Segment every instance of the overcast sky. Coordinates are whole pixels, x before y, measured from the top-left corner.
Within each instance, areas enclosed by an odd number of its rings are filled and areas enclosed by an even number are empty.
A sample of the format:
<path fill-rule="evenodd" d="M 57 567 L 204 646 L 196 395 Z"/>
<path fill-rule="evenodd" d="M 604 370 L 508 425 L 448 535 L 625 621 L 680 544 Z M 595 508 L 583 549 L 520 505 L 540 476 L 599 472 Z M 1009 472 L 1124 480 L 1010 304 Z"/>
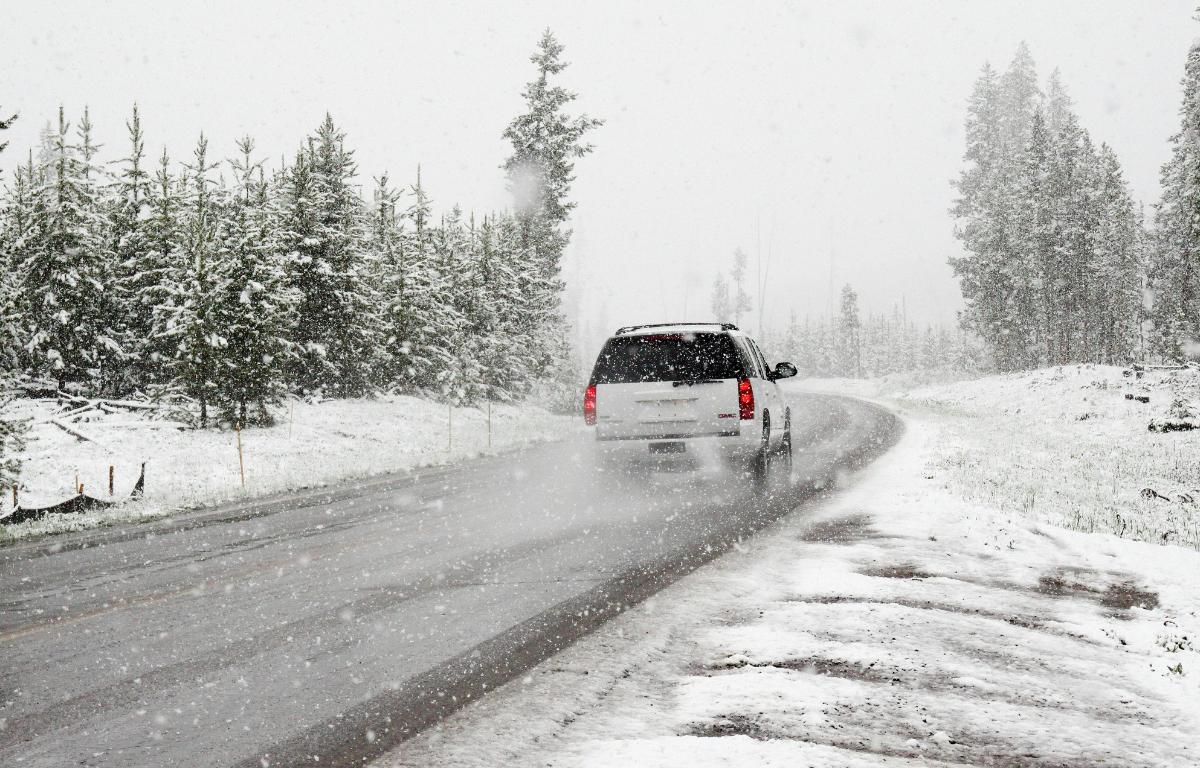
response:
<path fill-rule="evenodd" d="M 608 122 L 591 136 L 597 150 L 577 165 L 575 237 L 567 273 L 588 321 L 607 327 L 630 322 L 706 318 L 713 274 L 727 268 L 738 245 L 770 270 L 765 314 L 782 324 L 789 310 L 817 317 L 829 307 L 831 284 L 853 283 L 868 310 L 885 311 L 902 300 L 918 321 L 952 321 L 959 293 L 945 260 L 957 250 L 947 212 L 961 159 L 966 98 L 985 59 L 1003 70 L 1021 39 L 1029 43 L 1043 79 L 1057 66 L 1092 137 L 1116 148 L 1137 197 L 1149 205 L 1158 197 L 1157 172 L 1176 126 L 1184 58 L 1196 30 L 1192 0 L 1127 2 L 789 2 L 785 3 L 539 2 L 19 3 L 5 0 L 0 38 L 0 108 L 22 113 L 0 162 L 6 177 L 61 102 L 74 117 L 88 104 L 109 160 L 125 152 L 123 123 L 134 100 L 141 105 L 149 150 L 184 158 L 202 129 L 221 154 L 233 154 L 233 138 L 249 132 L 269 158 L 291 153 L 329 109 L 356 150 L 365 187 L 382 170 L 407 183 L 419 165 L 436 204 L 485 211 L 505 208 L 503 127 L 521 108 L 520 91 L 533 72 L 528 58 L 543 27 L 550 26 L 567 47 L 565 83 L 581 94 L 576 106 Z"/>

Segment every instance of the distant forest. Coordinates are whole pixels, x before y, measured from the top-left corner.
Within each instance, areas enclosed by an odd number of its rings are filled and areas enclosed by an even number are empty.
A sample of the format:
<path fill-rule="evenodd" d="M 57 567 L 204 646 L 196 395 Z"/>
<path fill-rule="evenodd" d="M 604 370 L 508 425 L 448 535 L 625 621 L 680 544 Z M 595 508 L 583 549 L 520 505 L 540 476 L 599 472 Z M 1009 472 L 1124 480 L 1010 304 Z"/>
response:
<path fill-rule="evenodd" d="M 959 196 L 952 212 L 965 254 L 951 261 L 966 300 L 961 323 L 984 342 L 994 368 L 1003 371 L 1080 362 L 1123 363 L 1138 359 L 1181 361 L 1200 336 L 1200 154 L 1200 45 L 1190 49 L 1185 69 L 1180 131 L 1169 139 L 1173 155 L 1161 170 L 1162 194 L 1148 222 L 1131 196 L 1115 151 L 1105 143 L 1096 144 L 1079 120 L 1057 70 L 1040 89 L 1032 55 L 1023 43 L 1003 75 L 985 64 L 970 98 L 966 128 L 965 167 L 955 184 Z"/>

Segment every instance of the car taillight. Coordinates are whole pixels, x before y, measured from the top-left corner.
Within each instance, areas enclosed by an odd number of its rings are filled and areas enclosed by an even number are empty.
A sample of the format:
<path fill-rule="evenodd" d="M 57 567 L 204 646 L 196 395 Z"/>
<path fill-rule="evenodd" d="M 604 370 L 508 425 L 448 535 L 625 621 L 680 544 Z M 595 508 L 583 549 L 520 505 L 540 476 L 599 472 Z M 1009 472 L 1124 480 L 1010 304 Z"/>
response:
<path fill-rule="evenodd" d="M 754 417 L 754 395 L 749 378 L 740 378 L 738 381 L 738 397 L 740 420 L 752 420 Z"/>
<path fill-rule="evenodd" d="M 597 390 L 595 384 L 590 384 L 585 391 L 583 405 L 585 424 L 590 426 L 596 424 L 596 398 Z"/>

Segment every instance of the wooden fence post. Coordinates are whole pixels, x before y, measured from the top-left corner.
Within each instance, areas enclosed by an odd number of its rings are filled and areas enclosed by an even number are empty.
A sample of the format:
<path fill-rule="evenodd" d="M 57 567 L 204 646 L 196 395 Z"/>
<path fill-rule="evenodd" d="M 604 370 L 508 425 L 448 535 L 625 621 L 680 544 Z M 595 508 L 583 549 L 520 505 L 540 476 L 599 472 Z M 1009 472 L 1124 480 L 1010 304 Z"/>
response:
<path fill-rule="evenodd" d="M 240 435 L 241 431 L 241 425 L 239 421 L 235 425 L 235 430 L 237 441 L 239 464 L 239 470 L 241 482 L 241 486 L 244 491 L 245 488 L 244 465 L 242 443 Z"/>
<path fill-rule="evenodd" d="M 108 469 L 108 488 L 110 497 L 114 495 L 114 466 L 110 465 Z"/>

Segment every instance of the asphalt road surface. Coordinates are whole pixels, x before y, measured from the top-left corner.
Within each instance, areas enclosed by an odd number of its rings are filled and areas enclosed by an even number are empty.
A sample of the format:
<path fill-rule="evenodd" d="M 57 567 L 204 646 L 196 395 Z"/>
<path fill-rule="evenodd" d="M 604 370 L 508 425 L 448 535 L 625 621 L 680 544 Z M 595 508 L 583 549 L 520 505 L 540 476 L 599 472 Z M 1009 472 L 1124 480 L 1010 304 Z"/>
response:
<path fill-rule="evenodd" d="M 791 485 L 777 479 L 768 495 L 757 493 L 747 481 L 699 472 L 655 472 L 615 477 L 594 472 L 585 440 L 547 444 L 493 458 L 182 515 L 170 520 L 63 536 L 0 548 L 0 766 L 222 766 L 361 765 L 471 700 L 515 676 L 799 505 L 833 482 L 838 473 L 869 460 L 890 445 L 900 427 L 889 412 L 861 401 L 826 396 L 793 395 L 795 458 Z"/>

